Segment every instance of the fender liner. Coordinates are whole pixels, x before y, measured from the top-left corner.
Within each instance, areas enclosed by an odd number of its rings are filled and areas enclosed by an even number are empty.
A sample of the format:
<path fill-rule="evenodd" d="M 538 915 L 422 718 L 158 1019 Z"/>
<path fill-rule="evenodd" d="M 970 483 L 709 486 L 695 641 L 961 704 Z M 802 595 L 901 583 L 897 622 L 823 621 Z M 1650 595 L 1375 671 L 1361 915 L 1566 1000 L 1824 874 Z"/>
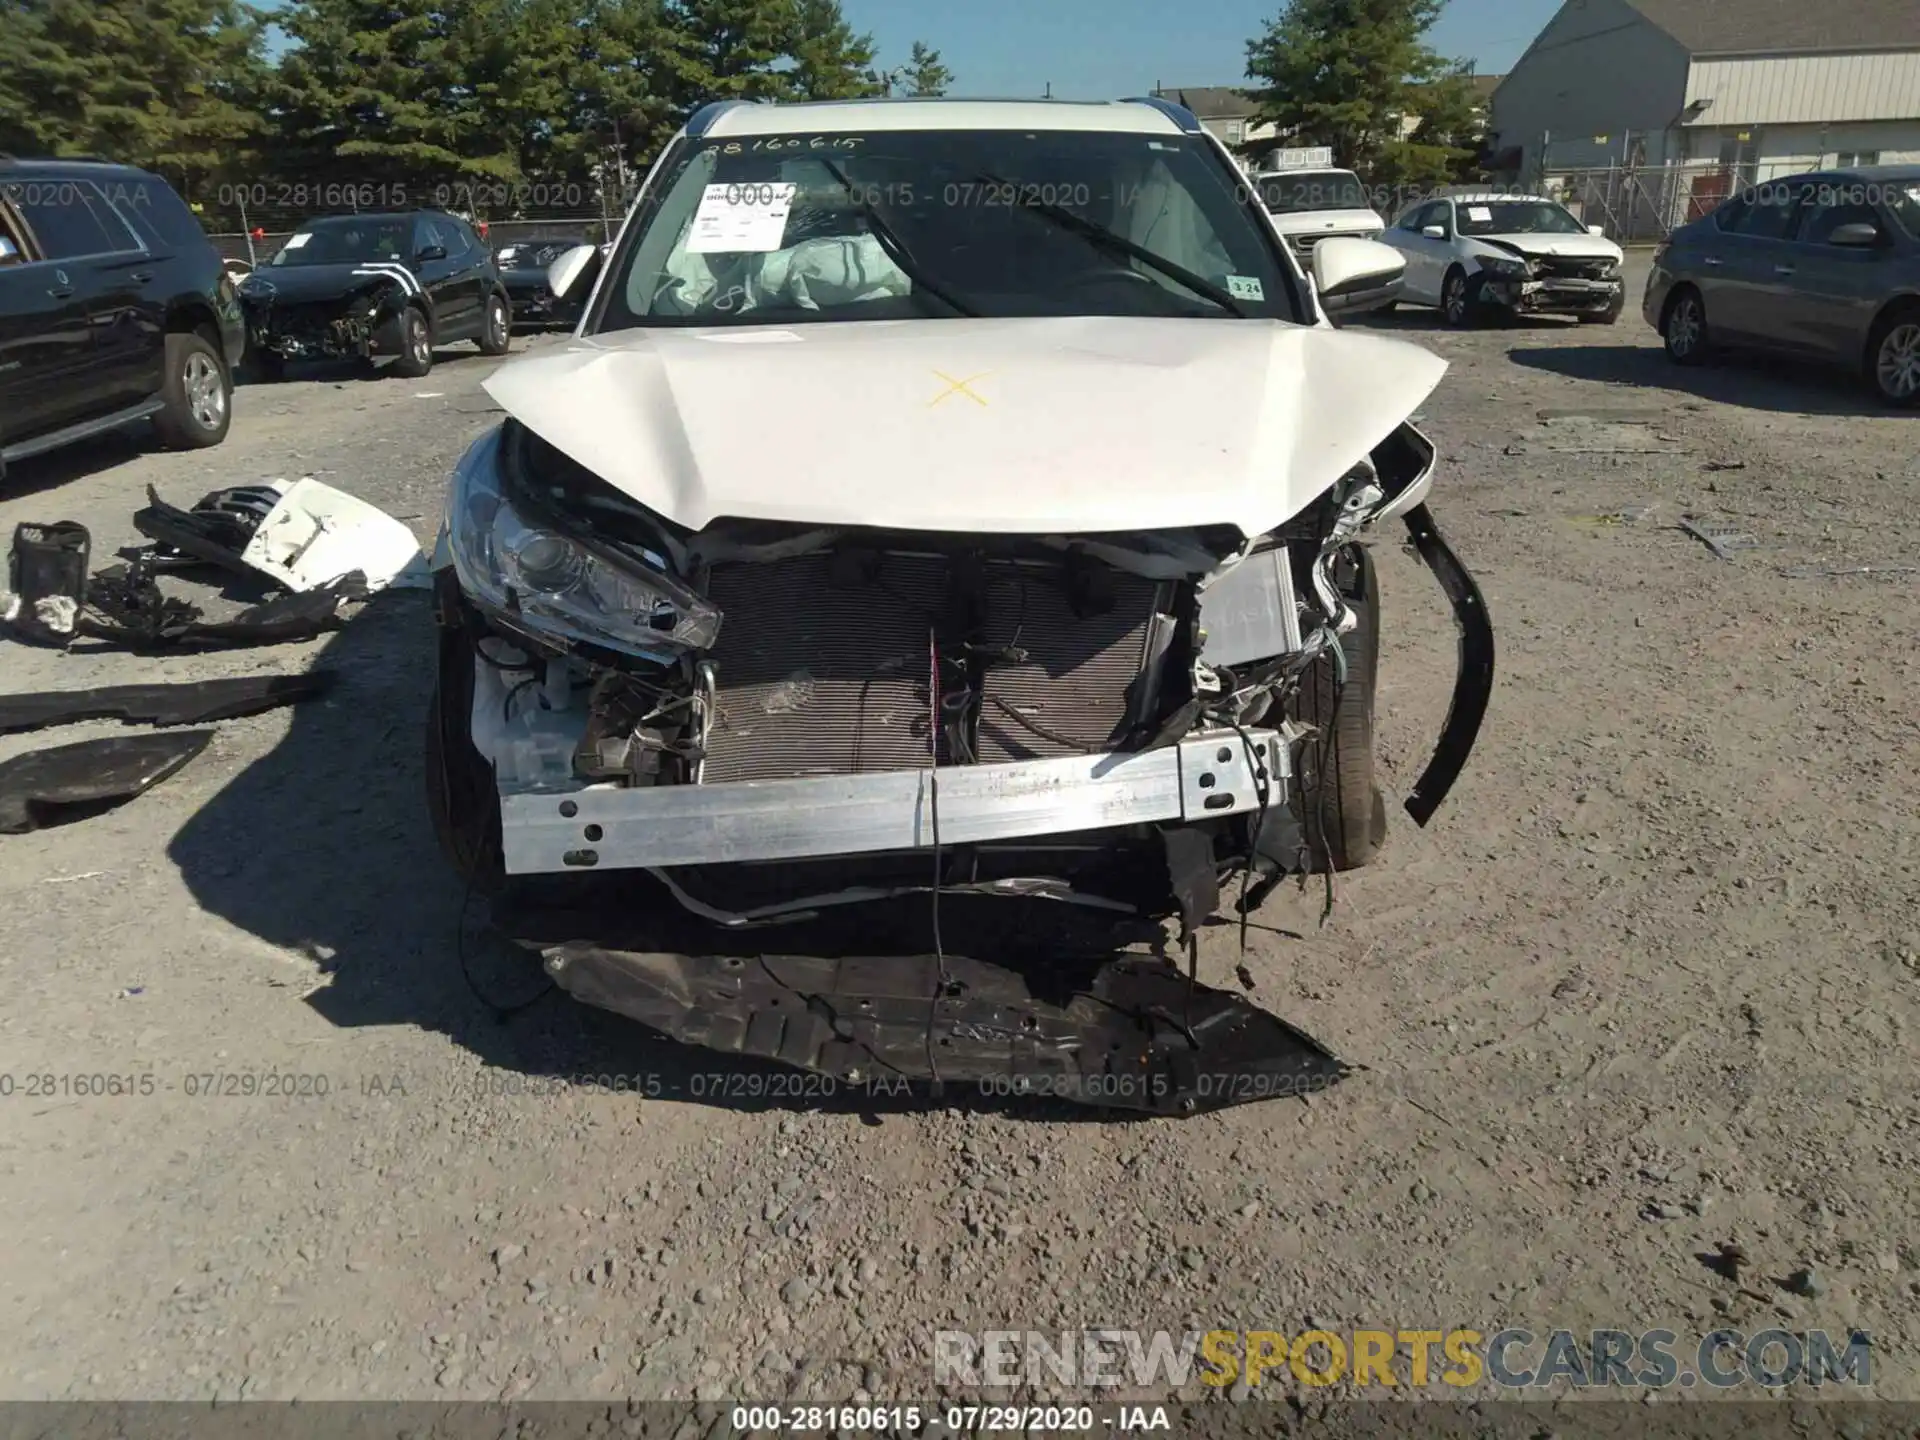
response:
<path fill-rule="evenodd" d="M 1416 824 L 1425 828 L 1457 782 L 1475 745 L 1492 693 L 1495 664 L 1495 638 L 1485 602 L 1474 579 L 1445 541 L 1426 504 L 1408 511 L 1404 518 L 1412 543 L 1450 601 L 1460 633 L 1458 666 L 1448 714 L 1433 756 L 1404 804 Z"/>
<path fill-rule="evenodd" d="M 29 752 L 0 763 L 0 834 L 24 833 L 129 801 L 171 777 L 204 750 L 215 733 L 211 728 L 92 740 Z"/>

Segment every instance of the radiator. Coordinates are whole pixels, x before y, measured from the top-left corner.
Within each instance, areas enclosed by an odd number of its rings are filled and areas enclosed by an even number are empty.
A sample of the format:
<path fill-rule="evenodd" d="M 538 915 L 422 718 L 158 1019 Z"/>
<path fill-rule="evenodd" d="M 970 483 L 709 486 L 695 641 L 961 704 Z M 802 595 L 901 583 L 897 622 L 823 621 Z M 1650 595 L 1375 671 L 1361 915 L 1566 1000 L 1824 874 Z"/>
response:
<path fill-rule="evenodd" d="M 703 779 L 707 784 L 917 768 L 928 764 L 930 628 L 948 605 L 949 562 L 945 557 L 887 553 L 864 570 L 819 554 L 770 563 L 715 566 L 707 592 L 726 617 L 713 659 L 718 693 Z M 1075 616 L 1058 565 L 992 561 L 986 565 L 984 643 L 1027 651 L 1024 662 L 991 666 L 984 682 L 978 758 L 989 763 L 1103 750 L 1126 728 L 1156 627 L 1157 585 L 1113 571 L 1104 613 Z"/>
<path fill-rule="evenodd" d="M 1145 671 L 1159 588 L 1154 582 L 1116 572 L 1104 572 L 1111 589 L 1111 607 L 1103 613 L 1076 616 L 1059 567 L 1006 563 L 988 566 L 988 635 L 991 646 L 1015 646 L 1031 654 L 1026 664 L 993 666 L 987 673 L 977 742 L 982 762 L 1026 760 L 1111 749 L 1133 717 L 1136 683 Z"/>

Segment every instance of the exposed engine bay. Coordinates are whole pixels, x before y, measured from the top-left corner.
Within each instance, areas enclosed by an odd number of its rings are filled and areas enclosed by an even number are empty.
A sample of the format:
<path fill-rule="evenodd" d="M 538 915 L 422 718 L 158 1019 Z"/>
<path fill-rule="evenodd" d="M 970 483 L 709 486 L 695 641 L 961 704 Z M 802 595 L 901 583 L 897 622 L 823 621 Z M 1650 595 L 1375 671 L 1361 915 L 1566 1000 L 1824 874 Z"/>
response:
<path fill-rule="evenodd" d="M 1399 516 L 1456 603 L 1466 663 L 1442 749 L 1408 806 L 1423 825 L 1463 765 L 1491 683 L 1491 643 L 1476 593 L 1419 505 L 1432 474 L 1432 446 L 1405 425 L 1301 514 L 1250 542 L 1231 526 L 1099 536 L 968 535 L 720 519 L 695 532 L 661 519 L 511 419 L 463 463 L 439 595 L 447 676 L 463 676 L 465 694 L 441 697 L 492 778 L 456 851 L 484 854 L 514 931 L 564 986 L 683 1038 L 843 1073 L 891 1069 L 933 1080 L 1034 1069 L 1085 1079 L 1094 1059 L 1109 1080 L 1119 1050 L 1148 1107 L 1180 1112 L 1223 1101 L 1169 1080 L 1197 1038 L 1191 1017 L 1165 1017 L 1166 962 L 1089 973 L 1156 997 L 1135 1006 L 1005 994 L 1008 976 L 957 987 L 939 916 L 981 903 L 1034 906 L 1141 937 L 1152 923 L 1177 918 L 1189 1011 L 1197 993 L 1268 1083 L 1326 1083 L 1340 1063 L 1285 1026 L 1276 1050 L 1248 1038 L 1275 1021 L 1241 999 L 1193 985 L 1197 935 L 1237 879 L 1244 913 L 1285 876 L 1338 869 L 1304 803 L 1329 762 L 1330 727 L 1304 723 L 1295 700 L 1312 676 L 1345 683 L 1356 537 L 1383 517 Z M 793 988 L 747 933 L 774 930 L 773 945 L 839 920 L 871 940 L 882 912 L 930 919 L 933 955 L 866 965 L 857 1002 L 867 1038 L 832 1019 L 798 1037 L 779 997 L 817 1019 L 854 954 L 845 924 L 822 974 L 816 944 L 788 955 L 805 979 Z M 964 1053 L 921 1062 L 898 977 L 923 961 L 944 977 L 925 1025 Z M 525 880 L 567 876 L 596 895 L 589 907 L 526 909 Z M 636 871 L 653 883 L 653 942 L 611 940 L 637 927 Z M 738 1015 L 716 1032 L 712 1005 L 688 998 L 718 983 Z M 734 938 L 701 959 L 689 934 Z"/>
<path fill-rule="evenodd" d="M 966 811 L 976 786 L 964 769 L 1061 760 L 1076 778 L 1090 756 L 1113 766 L 1210 737 L 1211 765 L 1242 765 L 1254 786 L 1235 789 L 1209 774 L 1199 809 L 1150 818 L 1200 823 L 1222 859 L 1272 871 L 1313 869 L 1287 810 L 1296 749 L 1310 737 L 1288 730 L 1287 703 L 1309 668 L 1326 657 L 1340 669 L 1342 635 L 1354 625 L 1334 568 L 1361 528 L 1427 477 L 1432 450 L 1408 427 L 1285 528 L 1246 544 L 1229 528 L 1136 536 L 1000 537 L 811 528 L 768 522 L 720 521 L 695 534 L 677 530 L 606 485 L 513 421 L 500 436 L 500 494 L 479 497 L 514 517 L 507 561 L 525 588 L 507 582 L 491 605 L 481 584 L 462 626 L 476 659 L 471 734 L 513 816 L 520 800 L 579 791 L 875 779 L 852 793 L 885 798 L 887 775 L 962 769 L 949 783 L 949 840 L 970 840 Z M 623 851 L 604 820 L 558 852 L 507 842 L 508 873 L 651 865 L 647 855 L 679 854 L 684 864 L 884 853 L 889 847 L 825 825 L 824 849 L 753 843 L 717 833 L 706 851 L 683 836 L 658 836 Z M 624 601 L 646 606 L 644 628 L 556 647 L 543 598 L 598 561 L 659 577 Z M 1063 853 L 1050 843 L 1035 854 L 1033 881 L 1066 882 L 1044 855 Z M 804 805 L 805 787 L 770 794 Z"/>

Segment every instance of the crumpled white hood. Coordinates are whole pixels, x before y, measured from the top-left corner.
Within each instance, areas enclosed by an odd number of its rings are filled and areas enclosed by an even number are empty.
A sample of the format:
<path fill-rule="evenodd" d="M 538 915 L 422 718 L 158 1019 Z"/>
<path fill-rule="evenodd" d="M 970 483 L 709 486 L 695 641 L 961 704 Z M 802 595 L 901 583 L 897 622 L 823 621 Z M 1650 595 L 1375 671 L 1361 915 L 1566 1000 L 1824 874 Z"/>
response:
<path fill-rule="evenodd" d="M 1474 240 L 1495 242 L 1513 247 L 1530 256 L 1553 256 L 1584 259 L 1623 259 L 1623 252 L 1617 244 L 1603 237 L 1587 235 L 1549 234 L 1522 232 L 1513 234 L 1474 236 Z"/>
<path fill-rule="evenodd" d="M 1249 537 L 1271 530 L 1304 508 L 1414 412 L 1440 381 L 1446 362 L 1412 344 L 1374 336 L 1265 322 L 1091 317 L 819 323 L 786 328 L 636 329 L 596 337 L 501 367 L 484 387 L 511 416 L 655 513 L 695 530 L 723 517 L 960 533 L 1045 534 L 1136 531 L 1231 523 Z"/>

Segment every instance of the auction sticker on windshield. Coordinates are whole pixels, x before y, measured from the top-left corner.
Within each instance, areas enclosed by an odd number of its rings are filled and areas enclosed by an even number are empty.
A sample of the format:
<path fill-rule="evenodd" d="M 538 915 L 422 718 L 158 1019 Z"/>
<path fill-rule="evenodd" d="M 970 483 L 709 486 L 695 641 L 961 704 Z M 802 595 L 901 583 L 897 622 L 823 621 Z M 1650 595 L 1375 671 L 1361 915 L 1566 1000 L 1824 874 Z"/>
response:
<path fill-rule="evenodd" d="M 1490 207 L 1482 206 L 1469 206 L 1468 211 L 1469 220 L 1478 223 L 1490 223 L 1492 219 L 1492 213 Z"/>
<path fill-rule="evenodd" d="M 299 233 L 290 237 L 285 243 L 284 248 L 289 250 L 301 248 L 309 242 L 312 237 L 311 233 Z"/>
<path fill-rule="evenodd" d="M 1264 289 L 1260 278 L 1229 274 L 1226 278 L 1228 292 L 1231 298 L 1254 301 L 1264 300 Z"/>
<path fill-rule="evenodd" d="M 780 250 L 796 187 L 792 181 L 706 185 L 685 248 L 688 253 L 729 253 L 770 252 Z"/>

